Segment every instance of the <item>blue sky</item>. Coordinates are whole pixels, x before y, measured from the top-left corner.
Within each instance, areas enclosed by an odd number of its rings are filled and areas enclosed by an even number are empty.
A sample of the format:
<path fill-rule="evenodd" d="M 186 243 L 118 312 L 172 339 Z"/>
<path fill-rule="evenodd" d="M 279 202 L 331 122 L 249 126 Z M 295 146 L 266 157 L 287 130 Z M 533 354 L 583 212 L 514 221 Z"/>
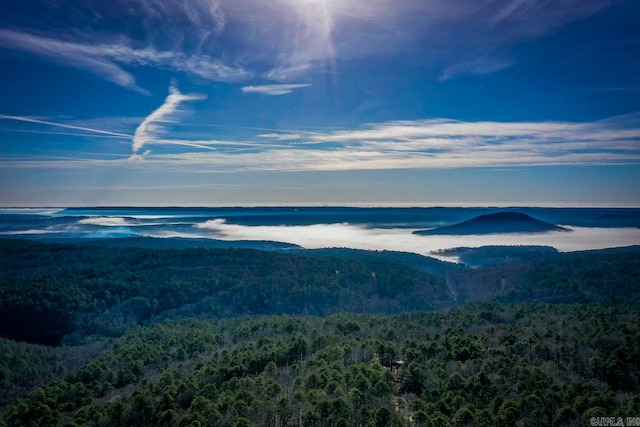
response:
<path fill-rule="evenodd" d="M 0 5 L 0 206 L 132 205 L 479 205 L 640 205 L 640 3 L 636 1 L 570 0 L 551 2 L 540 0 L 271 0 L 114 0 L 110 1 L 5 0 Z"/>

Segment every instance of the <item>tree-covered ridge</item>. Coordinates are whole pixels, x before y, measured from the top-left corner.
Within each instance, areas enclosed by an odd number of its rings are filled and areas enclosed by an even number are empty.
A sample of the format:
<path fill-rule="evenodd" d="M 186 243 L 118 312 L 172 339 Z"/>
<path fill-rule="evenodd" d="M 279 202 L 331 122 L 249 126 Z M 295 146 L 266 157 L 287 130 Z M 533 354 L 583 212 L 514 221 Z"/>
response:
<path fill-rule="evenodd" d="M 522 300 L 529 300 L 536 299 L 557 302 L 621 302 L 640 301 L 640 250 L 593 254 L 593 252 L 562 254 L 556 258 L 542 260 L 536 263 L 535 267 L 525 280 L 520 289 L 514 290 L 508 294 L 507 298 Z"/>
<path fill-rule="evenodd" d="M 633 302 L 640 301 L 640 248 L 634 247 L 610 250 L 562 253 L 556 253 L 545 251 L 538 253 L 533 249 L 494 247 L 466 250 L 476 262 L 489 264 L 480 267 L 452 270 L 447 273 L 447 283 L 456 294 L 459 302 L 474 300 L 498 299 L 507 302 L 553 302 L 570 303 Z M 499 257 L 507 258 L 502 264 L 492 262 Z M 532 251 L 532 256 L 525 256 L 526 251 Z M 505 257 L 508 253 L 516 255 Z"/>
<path fill-rule="evenodd" d="M 532 301 L 561 302 L 621 302 L 640 301 L 640 248 L 613 251 L 572 253 L 537 252 L 537 248 L 495 247 L 466 250 L 480 260 L 495 260 L 479 268 L 464 268 L 415 254 L 334 249 L 287 254 L 245 249 L 166 249 L 105 247 L 76 244 L 46 244 L 20 240 L 0 240 L 0 336 L 31 342 L 56 345 L 64 338 L 71 343 L 82 343 L 87 336 L 118 336 L 131 327 L 151 324 L 167 318 L 196 316 L 225 317 L 252 314 L 300 314 L 323 315 L 339 312 L 397 313 L 402 311 L 439 309 L 467 301 L 496 299 L 513 302 Z M 513 259 L 517 260 L 496 264 L 496 258 Z"/>
<path fill-rule="evenodd" d="M 175 426 L 199 425 L 222 426 L 403 426 L 458 425 L 496 426 L 509 425 L 581 425 L 592 416 L 627 416 L 640 413 L 640 312 L 638 305 L 609 305 L 601 306 L 485 303 L 465 306 L 446 312 L 419 312 L 394 315 L 337 314 L 326 317 L 266 316 L 212 320 L 169 320 L 153 326 L 132 329 L 113 341 L 102 354 L 59 381 L 42 387 L 0 410 L 0 422 L 8 425 Z"/>
<path fill-rule="evenodd" d="M 395 313 L 407 310 L 429 310 L 450 305 L 453 300 L 444 281 L 418 268 L 402 263 L 381 260 L 290 255 L 247 249 L 204 249 L 162 250 L 142 248 L 113 248 L 97 246 L 47 244 L 16 240 L 0 240 L 0 335 L 14 339 L 46 344 L 57 344 L 65 336 L 77 343 L 89 335 L 118 336 L 132 326 L 159 321 L 167 317 L 194 316 L 223 317 L 251 314 L 301 314 L 324 315 L 340 311 Z"/>
<path fill-rule="evenodd" d="M 558 256 L 558 250 L 549 246 L 507 246 L 493 245 L 495 246 L 472 247 L 460 247 L 441 250 L 434 252 L 438 255 L 453 257 L 457 257 L 459 261 L 467 266 L 475 268 L 484 266 L 493 265 L 509 264 L 521 262 L 538 260 L 547 257 L 551 257 Z"/>

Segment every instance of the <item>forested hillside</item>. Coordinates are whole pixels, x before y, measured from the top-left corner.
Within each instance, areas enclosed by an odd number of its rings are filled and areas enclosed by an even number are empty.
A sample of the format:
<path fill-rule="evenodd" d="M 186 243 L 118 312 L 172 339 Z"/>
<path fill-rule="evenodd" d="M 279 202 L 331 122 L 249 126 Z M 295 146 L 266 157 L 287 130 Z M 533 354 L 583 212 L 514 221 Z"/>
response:
<path fill-rule="evenodd" d="M 632 416 L 640 413 L 640 258 L 638 248 L 565 254 L 546 249 L 497 247 L 462 251 L 482 266 L 473 269 L 411 254 L 334 249 L 281 253 L 244 249 L 162 249 L 72 244 L 45 244 L 20 240 L 0 241 L 0 425 L 191 426 L 280 426 L 583 425 L 592 416 Z"/>
<path fill-rule="evenodd" d="M 300 314 L 323 315 L 341 311 L 392 313 L 410 310 L 430 310 L 448 306 L 454 302 L 444 280 L 407 264 L 378 259 L 325 257 L 283 254 L 247 249 L 206 249 L 162 250 L 142 248 L 117 248 L 96 246 L 45 244 L 19 240 L 0 240 L 0 335 L 13 339 L 44 344 L 58 344 L 64 336 L 76 343 L 90 335 L 118 336 L 130 327 L 156 322 L 168 317 L 204 316 L 223 317 L 251 314 Z"/>
<path fill-rule="evenodd" d="M 0 410 L 0 419 L 10 426 L 36 425 L 143 426 L 421 426 L 444 425 L 511 426 L 585 425 L 591 416 L 626 416 L 640 413 L 640 312 L 637 305 L 588 306 L 584 305 L 515 305 L 489 303 L 464 306 L 447 312 L 415 313 L 393 315 L 338 314 L 327 317 L 264 316 L 213 320 L 185 319 L 131 330 L 109 344 L 101 354 L 59 380 L 42 387 Z M 48 356 L 35 352 L 25 354 L 31 364 Z M 2 375 L 8 379 L 6 364 L 7 352 L 2 352 Z"/>
<path fill-rule="evenodd" d="M 496 299 L 507 302 L 527 302 L 597 303 L 618 302 L 640 302 L 640 248 L 634 247 L 612 250 L 560 253 L 544 250 L 497 247 L 488 247 L 462 251 L 462 259 L 469 259 L 482 267 L 452 270 L 447 273 L 447 282 L 457 295 L 458 302 Z M 501 257 L 505 261 L 497 262 Z M 531 255 L 525 256 L 528 251 Z"/>

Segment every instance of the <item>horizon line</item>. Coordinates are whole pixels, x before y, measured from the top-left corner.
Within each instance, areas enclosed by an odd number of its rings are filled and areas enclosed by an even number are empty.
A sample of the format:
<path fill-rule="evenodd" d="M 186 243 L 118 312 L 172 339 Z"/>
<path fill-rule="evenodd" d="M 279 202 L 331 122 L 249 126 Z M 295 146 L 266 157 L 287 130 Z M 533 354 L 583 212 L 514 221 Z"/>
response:
<path fill-rule="evenodd" d="M 612 208 L 627 209 L 640 208 L 640 203 L 629 203 L 625 204 L 617 203 L 538 203 L 534 202 L 529 204 L 503 202 L 489 203 L 393 203 L 377 202 L 379 203 L 305 203 L 291 204 L 287 203 L 253 204 L 216 204 L 204 205 L 200 204 L 168 205 L 143 204 L 139 205 L 108 204 L 104 205 L 77 205 L 73 204 L 65 205 L 35 205 L 31 204 L 19 205 L 0 205 L 0 209 L 76 209 L 80 208 L 87 209 L 140 208 L 162 208 L 166 209 L 195 208 L 200 209 L 223 208 L 349 208 L 488 208 L 590 208 L 594 209 L 603 208 Z"/>

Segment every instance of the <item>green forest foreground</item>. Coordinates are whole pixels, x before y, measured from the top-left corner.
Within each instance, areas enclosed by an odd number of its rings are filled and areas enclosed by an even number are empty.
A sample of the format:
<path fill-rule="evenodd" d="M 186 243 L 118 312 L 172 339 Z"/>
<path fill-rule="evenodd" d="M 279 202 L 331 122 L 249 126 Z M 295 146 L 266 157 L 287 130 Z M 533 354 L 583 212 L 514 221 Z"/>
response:
<path fill-rule="evenodd" d="M 0 425 L 197 426 L 271 426 L 588 425 L 592 416 L 640 416 L 640 306 L 637 302 L 639 258 L 635 251 L 524 259 L 522 263 L 469 269 L 398 258 L 398 254 L 360 253 L 343 256 L 286 255 L 247 250 L 176 250 L 126 249 L 0 241 L 0 328 Z M 474 283 L 473 289 L 459 287 L 464 283 Z"/>

